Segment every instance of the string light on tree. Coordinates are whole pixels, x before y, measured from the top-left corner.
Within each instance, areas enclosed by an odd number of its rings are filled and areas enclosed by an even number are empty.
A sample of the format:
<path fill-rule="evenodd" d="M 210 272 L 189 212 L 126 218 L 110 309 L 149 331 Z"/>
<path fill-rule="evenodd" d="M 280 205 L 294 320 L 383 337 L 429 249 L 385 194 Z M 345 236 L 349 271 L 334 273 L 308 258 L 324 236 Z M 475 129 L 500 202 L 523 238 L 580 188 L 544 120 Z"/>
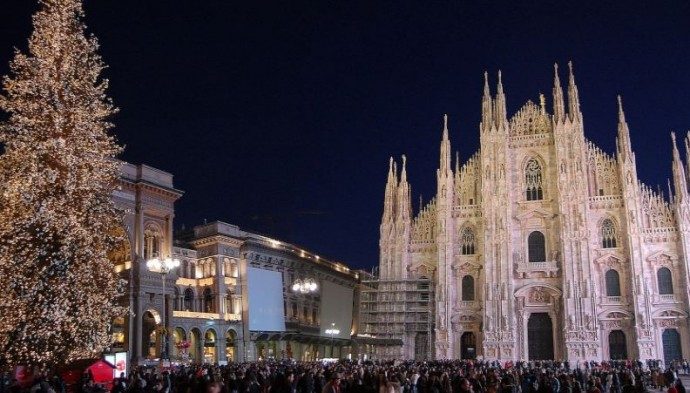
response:
<path fill-rule="evenodd" d="M 108 131 L 113 127 L 109 120 L 116 110 L 106 93 L 108 82 L 100 76 L 105 66 L 97 52 L 98 44 L 94 37 L 85 35 L 83 6 L 81 0 L 40 0 L 40 9 L 33 17 L 33 29 L 27 53 L 17 52 L 10 66 L 11 74 L 3 79 L 3 90 L 0 94 L 0 110 L 8 114 L 8 120 L 0 125 L 0 143 L 4 145 L 4 152 L 0 157 L 0 289 L 0 367 L 19 365 L 46 367 L 62 365 L 76 359 L 96 356 L 113 341 L 109 329 L 113 317 L 125 315 L 126 309 L 117 305 L 125 283 L 119 279 L 107 255 L 121 243 L 122 213 L 117 210 L 112 199 L 119 173 L 118 154 L 122 151 Z"/>

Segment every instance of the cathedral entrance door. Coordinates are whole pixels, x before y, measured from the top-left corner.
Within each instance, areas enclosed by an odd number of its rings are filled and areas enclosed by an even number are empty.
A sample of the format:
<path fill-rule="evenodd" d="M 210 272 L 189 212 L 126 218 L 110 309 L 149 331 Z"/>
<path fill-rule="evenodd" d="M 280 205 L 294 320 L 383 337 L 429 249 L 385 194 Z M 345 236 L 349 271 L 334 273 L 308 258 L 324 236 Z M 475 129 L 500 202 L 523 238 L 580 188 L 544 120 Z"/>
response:
<path fill-rule="evenodd" d="M 662 334 L 662 338 L 664 358 L 664 362 L 668 365 L 671 361 L 675 360 L 682 359 L 681 346 L 680 337 L 678 331 L 674 329 L 665 329 Z"/>
<path fill-rule="evenodd" d="M 611 360 L 622 360 L 627 359 L 627 351 L 626 338 L 624 332 L 620 330 L 614 330 L 610 332 L 608 337 L 609 341 L 609 356 Z"/>
<path fill-rule="evenodd" d="M 476 343 L 475 336 L 473 332 L 464 332 L 461 337 L 461 359 L 476 359 Z"/>
<path fill-rule="evenodd" d="M 552 321 L 548 313 L 532 313 L 529 318 L 528 323 L 528 352 L 529 360 L 554 360 L 553 330 Z"/>

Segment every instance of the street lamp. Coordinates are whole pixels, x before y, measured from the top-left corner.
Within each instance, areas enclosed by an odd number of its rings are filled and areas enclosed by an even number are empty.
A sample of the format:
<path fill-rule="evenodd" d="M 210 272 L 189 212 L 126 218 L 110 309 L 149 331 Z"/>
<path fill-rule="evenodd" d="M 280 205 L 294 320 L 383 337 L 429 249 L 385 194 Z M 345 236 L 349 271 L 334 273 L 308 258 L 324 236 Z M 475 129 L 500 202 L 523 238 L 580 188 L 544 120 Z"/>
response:
<path fill-rule="evenodd" d="M 163 312 L 162 319 L 163 333 L 161 342 L 162 346 L 161 355 L 161 359 L 167 359 L 167 338 L 168 334 L 166 321 L 167 307 L 165 296 L 166 294 L 166 275 L 172 270 L 180 266 L 180 260 L 170 258 L 160 259 L 155 257 L 146 262 L 146 265 L 149 271 L 158 273 L 161 275 L 163 294 Z"/>
<path fill-rule="evenodd" d="M 340 330 L 336 328 L 335 327 L 335 323 L 331 323 L 331 327 L 330 329 L 326 329 L 325 333 L 331 336 L 331 357 L 335 357 L 333 356 L 334 348 L 334 336 L 335 336 L 340 334 Z"/>
<path fill-rule="evenodd" d="M 299 278 L 293 282 L 292 287 L 293 292 L 297 292 L 303 294 L 315 293 L 318 289 L 318 285 L 313 278 L 307 278 L 303 280 Z"/>

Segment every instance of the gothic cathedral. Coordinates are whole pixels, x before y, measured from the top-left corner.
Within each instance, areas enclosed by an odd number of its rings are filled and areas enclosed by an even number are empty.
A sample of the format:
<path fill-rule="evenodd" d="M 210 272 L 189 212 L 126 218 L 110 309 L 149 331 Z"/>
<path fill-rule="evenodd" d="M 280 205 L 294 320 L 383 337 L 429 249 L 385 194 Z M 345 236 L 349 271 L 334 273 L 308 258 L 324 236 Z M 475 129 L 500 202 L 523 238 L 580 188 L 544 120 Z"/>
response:
<path fill-rule="evenodd" d="M 509 119 L 499 71 L 496 95 L 492 96 L 486 74 L 482 104 L 479 150 L 462 165 L 456 160 L 453 169 L 446 117 L 442 133 L 436 195 L 414 217 L 404 155 L 399 173 L 393 158 L 390 163 L 380 235 L 379 289 L 386 283 L 428 280 L 430 306 L 428 331 L 393 330 L 396 324 L 387 322 L 371 332 L 398 338 L 403 342 L 397 357 L 419 357 L 419 345 L 428 347 L 428 358 L 448 359 L 476 357 L 501 360 L 538 359 L 564 359 L 575 361 L 614 359 L 675 359 L 690 356 L 689 304 L 690 198 L 687 184 L 690 173 L 685 169 L 673 133 L 672 176 L 668 199 L 638 180 L 636 162 L 620 97 L 615 156 L 607 154 L 585 138 L 576 82 L 570 65 L 566 100 L 555 65 L 552 114 L 548 112 L 542 95 L 539 105 L 529 101 Z M 397 296 L 415 298 L 417 291 L 411 290 Z M 684 141 L 687 155 L 690 141 L 687 136 Z"/>

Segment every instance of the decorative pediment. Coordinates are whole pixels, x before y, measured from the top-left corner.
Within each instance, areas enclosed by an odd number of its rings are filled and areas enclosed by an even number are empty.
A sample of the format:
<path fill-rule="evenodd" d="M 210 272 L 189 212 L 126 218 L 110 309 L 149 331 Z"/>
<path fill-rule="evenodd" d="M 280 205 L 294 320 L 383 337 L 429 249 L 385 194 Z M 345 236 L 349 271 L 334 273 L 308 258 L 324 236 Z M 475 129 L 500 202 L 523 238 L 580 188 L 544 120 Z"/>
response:
<path fill-rule="evenodd" d="M 514 218 L 522 223 L 530 222 L 532 220 L 536 219 L 540 220 L 553 218 L 555 215 L 547 210 L 539 208 L 538 208 L 516 215 Z"/>
<path fill-rule="evenodd" d="M 594 260 L 599 265 L 603 267 L 613 268 L 621 265 L 625 261 L 620 255 L 611 252 L 607 252 Z"/>
<path fill-rule="evenodd" d="M 662 310 L 658 311 L 652 315 L 653 318 L 658 319 L 680 319 L 687 318 L 687 314 L 684 312 L 680 310 L 674 309 L 664 309 L 666 310 Z"/>
<path fill-rule="evenodd" d="M 553 304 L 562 294 L 561 290 L 548 284 L 530 284 L 524 287 L 523 287 L 516 291 L 514 296 L 517 298 L 524 298 L 526 304 L 530 305 L 549 304 Z"/>
<path fill-rule="evenodd" d="M 551 120 L 545 109 L 543 96 L 540 96 L 540 101 L 542 105 L 538 106 L 530 100 L 510 119 L 510 132 L 511 136 L 544 134 L 551 132 L 552 128 Z"/>
<path fill-rule="evenodd" d="M 606 311 L 600 314 L 599 317 L 600 320 L 630 320 L 633 318 L 632 314 L 631 314 L 626 311 L 621 310 L 617 310 L 615 311 Z"/>
<path fill-rule="evenodd" d="M 469 322 L 473 322 L 477 321 L 477 317 L 474 315 L 460 315 L 456 314 L 451 317 L 451 321 L 452 323 L 456 323 L 465 322 L 465 323 Z"/>
<path fill-rule="evenodd" d="M 656 267 L 666 267 L 670 268 L 676 265 L 678 261 L 678 257 L 675 253 L 663 250 L 659 250 L 649 255 L 646 259 L 649 263 Z"/>
<path fill-rule="evenodd" d="M 432 277 L 435 271 L 435 266 L 428 262 L 417 262 L 409 265 L 408 268 L 408 272 L 415 273 L 419 276 Z"/>
<path fill-rule="evenodd" d="M 477 274 L 482 267 L 483 266 L 478 263 L 472 257 L 472 260 L 467 260 L 463 258 L 464 260 L 457 261 L 453 264 L 452 268 L 457 276 L 463 276 L 467 274 Z"/>

